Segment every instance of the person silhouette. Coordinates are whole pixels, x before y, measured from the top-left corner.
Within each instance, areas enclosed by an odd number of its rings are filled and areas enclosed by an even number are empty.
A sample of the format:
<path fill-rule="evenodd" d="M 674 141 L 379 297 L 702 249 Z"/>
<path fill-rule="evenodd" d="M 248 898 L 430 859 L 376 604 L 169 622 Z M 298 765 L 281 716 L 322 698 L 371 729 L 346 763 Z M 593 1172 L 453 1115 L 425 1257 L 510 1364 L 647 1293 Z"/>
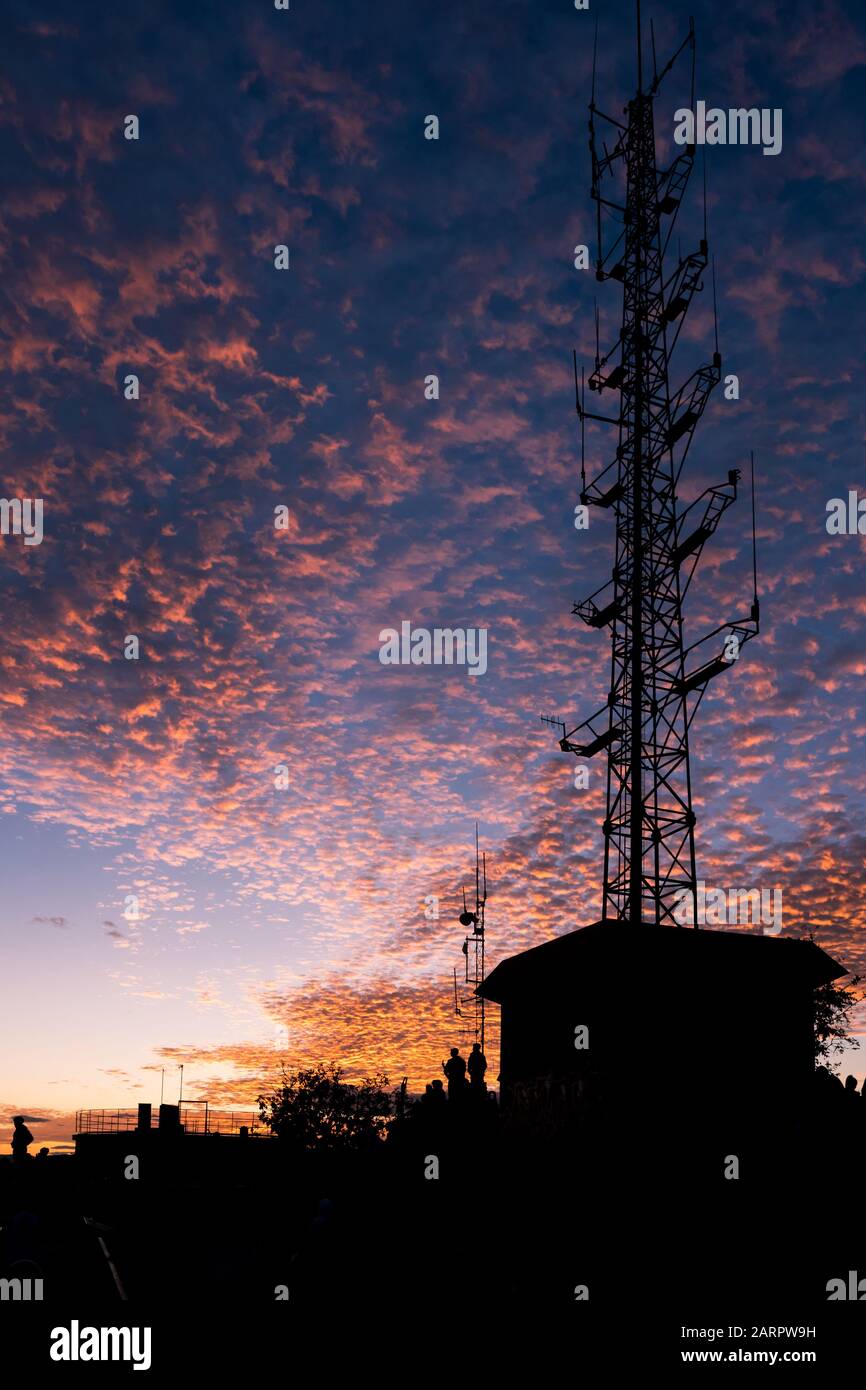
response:
<path fill-rule="evenodd" d="M 431 1101 L 435 1108 L 446 1103 L 446 1098 L 443 1086 L 442 1080 L 438 1078 L 431 1081 L 429 1088 Z"/>
<path fill-rule="evenodd" d="M 481 1043 L 475 1042 L 468 1060 L 468 1069 L 471 1087 L 475 1090 L 486 1090 L 484 1079 L 487 1067 L 486 1057 L 481 1050 Z"/>
<path fill-rule="evenodd" d="M 466 1061 L 461 1057 L 457 1048 L 451 1048 L 449 1062 L 443 1064 L 443 1070 L 448 1081 L 448 1097 L 450 1101 L 459 1098 L 465 1086 Z"/>
<path fill-rule="evenodd" d="M 14 1131 L 11 1141 L 13 1161 L 21 1161 L 27 1157 L 27 1147 L 35 1141 L 31 1132 L 24 1122 L 24 1116 L 13 1116 Z"/>

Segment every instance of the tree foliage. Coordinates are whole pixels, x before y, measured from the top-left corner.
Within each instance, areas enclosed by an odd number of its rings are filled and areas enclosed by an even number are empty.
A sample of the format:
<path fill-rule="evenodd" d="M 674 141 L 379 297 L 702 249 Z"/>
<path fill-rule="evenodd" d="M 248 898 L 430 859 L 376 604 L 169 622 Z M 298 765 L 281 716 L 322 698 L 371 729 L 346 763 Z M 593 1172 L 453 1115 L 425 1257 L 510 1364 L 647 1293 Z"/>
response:
<path fill-rule="evenodd" d="M 851 1013 L 861 1000 L 859 995 L 854 991 L 864 977 L 854 975 L 846 987 L 831 981 L 814 990 L 814 1052 L 816 1064 L 833 1069 L 836 1057 L 846 1049 L 859 1047 L 859 1043 L 853 1035 Z"/>
<path fill-rule="evenodd" d="M 388 1077 L 380 1072 L 353 1085 L 344 1081 L 342 1069 L 336 1063 L 319 1063 L 315 1066 L 288 1073 L 282 1068 L 280 1083 L 269 1093 L 257 1097 L 262 1123 L 275 1135 L 296 1147 L 311 1150 L 357 1149 L 368 1146 L 384 1136 L 392 1111 L 392 1098 L 388 1091 Z"/>

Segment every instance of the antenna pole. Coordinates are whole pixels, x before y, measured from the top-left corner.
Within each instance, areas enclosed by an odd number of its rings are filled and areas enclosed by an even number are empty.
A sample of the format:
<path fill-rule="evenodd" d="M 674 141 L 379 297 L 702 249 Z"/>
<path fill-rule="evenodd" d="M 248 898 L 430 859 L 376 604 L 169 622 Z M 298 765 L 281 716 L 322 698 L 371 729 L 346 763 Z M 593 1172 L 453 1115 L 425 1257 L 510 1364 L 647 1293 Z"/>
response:
<path fill-rule="evenodd" d="M 482 855 L 483 875 L 483 894 L 480 919 L 481 924 L 480 947 L 481 959 L 480 968 L 481 984 L 485 977 L 485 907 L 487 897 L 486 852 Z M 485 1019 L 486 999 L 481 995 L 481 1006 L 480 1013 L 481 1053 L 485 1053 Z"/>
<path fill-rule="evenodd" d="M 755 476 L 754 461 L 754 451 L 750 451 L 751 473 L 751 497 L 752 519 L 753 561 L 753 612 L 756 621 L 759 610 L 759 604 L 757 586 L 756 530 Z"/>
<path fill-rule="evenodd" d="M 702 158 L 703 192 L 703 234 L 705 243 L 708 239 L 707 202 L 707 174 L 706 147 L 704 147 Z"/>
<path fill-rule="evenodd" d="M 580 420 L 581 440 L 581 468 L 582 498 L 586 488 L 585 469 L 585 424 L 581 398 L 583 390 L 583 367 L 581 371 L 580 391 L 578 386 L 576 350 L 573 350 L 573 357 L 575 388 L 576 411 Z"/>
<path fill-rule="evenodd" d="M 641 5 L 640 0 L 636 0 L 636 24 L 637 46 L 637 63 L 638 85 L 638 93 L 642 93 L 642 53 L 641 30 Z"/>
<path fill-rule="evenodd" d="M 585 492 L 586 485 L 585 468 L 585 418 L 582 408 L 581 415 L 581 469 L 582 491 Z M 581 372 L 581 393 L 582 407 L 585 402 L 585 388 L 583 366 Z"/>
<path fill-rule="evenodd" d="M 597 15 L 595 19 L 594 32 L 592 73 L 592 95 L 590 109 L 589 129 L 592 166 L 592 180 L 594 193 L 597 185 L 597 166 L 594 118 L 595 112 L 596 77 L 597 63 L 598 18 Z M 596 233 L 597 243 L 596 268 L 599 273 L 603 258 L 602 251 L 602 210 L 600 200 L 596 208 Z"/>

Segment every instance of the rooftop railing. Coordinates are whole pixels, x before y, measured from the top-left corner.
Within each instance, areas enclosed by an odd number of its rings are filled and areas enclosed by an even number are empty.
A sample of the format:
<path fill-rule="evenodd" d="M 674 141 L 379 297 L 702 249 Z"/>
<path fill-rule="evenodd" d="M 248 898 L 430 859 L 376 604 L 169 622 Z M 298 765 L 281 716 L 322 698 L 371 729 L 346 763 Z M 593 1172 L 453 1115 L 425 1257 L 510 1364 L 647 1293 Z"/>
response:
<path fill-rule="evenodd" d="M 185 1134 L 210 1135 L 239 1135 L 243 1127 L 251 1136 L 265 1133 L 258 1114 L 254 1112 L 215 1111 L 210 1109 L 191 1111 L 182 1103 L 180 1107 L 180 1128 Z M 74 1134 L 105 1134 L 135 1131 L 143 1127 L 153 1130 L 159 1129 L 159 1111 L 151 1112 L 148 1125 L 141 1126 L 138 1110 L 87 1109 L 76 1111 Z"/>

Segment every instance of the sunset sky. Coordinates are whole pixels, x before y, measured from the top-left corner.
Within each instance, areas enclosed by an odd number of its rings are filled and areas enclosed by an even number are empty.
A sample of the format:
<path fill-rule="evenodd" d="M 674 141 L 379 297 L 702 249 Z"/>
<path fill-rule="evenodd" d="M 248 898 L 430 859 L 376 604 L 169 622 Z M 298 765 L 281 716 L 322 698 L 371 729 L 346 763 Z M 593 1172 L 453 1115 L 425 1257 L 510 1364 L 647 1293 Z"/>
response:
<path fill-rule="evenodd" d="M 604 344 L 617 334 L 621 294 L 573 267 L 573 246 L 594 240 L 586 125 L 594 19 L 599 18 L 599 102 L 616 115 L 635 86 L 631 0 L 497 0 L 420 7 L 405 0 L 295 0 L 287 13 L 265 0 L 182 0 L 50 7 L 10 0 L 0 76 L 0 357 L 3 496 L 44 498 L 44 542 L 2 537 L 0 1045 L 0 1148 L 6 1152 L 13 1112 L 33 1117 L 37 1142 L 68 1142 L 77 1107 L 128 1107 L 178 1090 L 225 1106 L 249 1106 L 276 1065 L 337 1060 L 353 1078 L 379 1068 L 421 1090 L 460 1035 L 451 1016 L 451 969 L 461 965 L 460 884 L 471 880 L 476 818 L 490 867 L 489 962 L 599 918 L 603 763 L 582 792 L 540 713 L 578 722 L 605 701 L 610 646 L 569 612 L 610 575 L 613 518 L 596 510 L 586 533 L 572 526 L 580 486 L 570 352 L 592 365 L 596 292 Z M 865 972 L 866 736 L 864 537 L 826 533 L 827 501 L 866 486 L 863 463 L 866 151 L 866 21 L 861 0 L 666 0 L 650 7 L 660 59 L 697 19 L 698 96 L 712 106 L 782 108 L 784 147 L 775 158 L 747 146 L 707 149 L 710 247 L 716 258 L 723 370 L 740 376 L 740 401 L 715 396 L 699 428 L 679 494 L 685 503 L 757 452 L 762 635 L 707 693 L 692 738 L 699 874 L 709 886 L 782 889 L 785 934 L 808 933 L 851 970 Z M 703 555 L 687 608 L 687 639 L 750 608 L 752 540 L 743 496 Z M 379 632 L 407 620 L 417 626 L 488 629 L 487 672 L 379 663 Z M 713 352 L 710 284 L 690 311 L 673 385 Z M 660 163 L 675 157 L 673 110 L 690 100 L 685 66 L 672 75 L 656 116 Z M 688 251 L 701 235 L 700 176 L 678 228 Z M 610 437 L 587 431 L 588 472 L 610 462 Z M 127 374 L 140 376 L 140 400 L 123 399 Z M 123 659 L 126 635 L 140 637 L 140 660 Z M 290 269 L 274 269 L 276 244 L 289 246 Z M 139 115 L 140 139 L 124 139 L 126 115 Z M 440 400 L 424 399 L 428 374 L 440 376 Z M 423 138 L 428 114 L 440 119 L 439 141 Z M 440 897 L 439 921 L 423 915 L 428 894 Z M 278 505 L 291 512 L 288 532 L 273 526 Z M 863 1053 L 843 1065 L 863 1077 Z"/>

